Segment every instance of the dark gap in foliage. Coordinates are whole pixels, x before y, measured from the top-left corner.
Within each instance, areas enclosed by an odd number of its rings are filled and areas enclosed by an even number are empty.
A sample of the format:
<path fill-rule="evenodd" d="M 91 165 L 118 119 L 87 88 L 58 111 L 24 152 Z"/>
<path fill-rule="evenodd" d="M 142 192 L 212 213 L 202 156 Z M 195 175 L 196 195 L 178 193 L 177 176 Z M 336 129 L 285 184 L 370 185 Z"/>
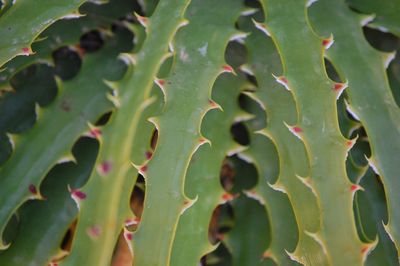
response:
<path fill-rule="evenodd" d="M 351 157 L 354 161 L 356 165 L 365 165 L 368 163 L 365 157 L 366 156 L 369 158 L 371 155 L 371 151 L 369 143 L 366 134 L 365 129 L 362 127 L 353 132 L 352 137 L 356 137 L 358 134 L 358 138 L 357 141 L 349 153 Z"/>
<path fill-rule="evenodd" d="M 75 219 L 70 226 L 65 235 L 61 243 L 61 247 L 60 247 L 62 250 L 69 251 L 71 250 L 73 238 L 74 236 L 77 224 L 77 219 Z"/>
<path fill-rule="evenodd" d="M 141 6 L 138 1 L 126 0 L 111 0 L 104 4 L 100 4 L 89 2 L 85 2 L 79 9 L 80 13 L 85 14 L 90 17 L 94 17 L 100 20 L 106 21 L 115 20 L 124 17 L 129 14 L 133 14 L 133 11 L 143 16 L 143 12 Z"/>
<path fill-rule="evenodd" d="M 247 122 L 247 123 L 250 127 L 252 131 L 260 130 L 266 127 L 267 115 L 267 114 L 261 105 L 246 94 L 241 94 L 239 97 L 238 101 L 239 106 L 244 110 L 249 113 L 254 115 L 254 118 Z"/>
<path fill-rule="evenodd" d="M 93 30 L 88 32 L 81 36 L 80 41 L 80 47 L 87 53 L 92 53 L 98 51 L 104 44 L 104 40 L 102 34 L 97 30 Z"/>
<path fill-rule="evenodd" d="M 140 218 L 142 214 L 143 210 L 143 206 L 145 194 L 145 183 L 139 182 L 140 183 L 137 182 L 131 194 L 130 204 L 132 212 L 134 213 L 136 217 Z M 136 229 L 136 226 L 129 228 L 133 230 Z M 138 180 L 140 179 L 142 178 L 138 178 Z"/>
<path fill-rule="evenodd" d="M 240 66 L 246 62 L 247 54 L 247 52 L 246 47 L 242 44 L 240 40 L 229 41 L 226 51 L 225 49 L 225 59 L 227 63 L 231 66 L 236 69 Z"/>
<path fill-rule="evenodd" d="M 11 243 L 11 245 L 13 241 L 18 234 L 19 226 L 20 228 L 20 223 L 18 215 L 18 212 L 17 214 L 13 214 L 11 218 L 8 222 L 5 228 L 3 235 L 3 239 L 4 243 L 8 244 Z"/>
<path fill-rule="evenodd" d="M 153 151 L 155 150 L 157 144 L 158 136 L 158 131 L 156 128 L 153 132 L 150 142 L 150 145 Z"/>
<path fill-rule="evenodd" d="M 112 112 L 107 112 L 98 119 L 95 124 L 97 126 L 103 126 L 108 123 L 112 115 Z"/>
<path fill-rule="evenodd" d="M 400 38 L 397 38 L 396 55 L 394 59 L 389 66 L 387 70 L 388 77 L 390 86 L 392 90 L 392 93 L 398 106 L 400 106 Z"/>
<path fill-rule="evenodd" d="M 208 231 L 208 236 L 210 243 L 214 245 L 218 243 L 220 241 L 220 237 L 218 225 L 218 221 L 221 211 L 221 205 L 218 205 L 214 210 L 211 217 L 209 224 Z"/>
<path fill-rule="evenodd" d="M 210 253 L 204 256 L 204 259 L 201 260 L 206 264 L 203 265 L 208 266 L 231 266 L 233 265 L 232 256 L 227 248 L 224 244 L 225 243 L 222 243 L 218 245 L 217 249 Z"/>
<path fill-rule="evenodd" d="M 67 80 L 71 79 L 78 74 L 82 63 L 80 56 L 77 51 L 74 50 L 67 46 L 63 46 L 53 52 L 52 55 L 54 61 L 55 69 L 55 74 L 63 80 Z"/>
<path fill-rule="evenodd" d="M 121 230 L 116 244 L 114 248 L 112 257 L 111 264 L 110 266 L 132 265 L 132 262 L 133 258 L 126 240 L 124 236 L 124 232 L 125 231 Z"/>
<path fill-rule="evenodd" d="M 331 80 L 339 83 L 340 82 L 346 82 L 341 80 L 339 75 L 336 70 L 333 64 L 326 58 L 324 58 L 324 63 L 326 71 L 326 72 L 328 76 Z"/>
<path fill-rule="evenodd" d="M 234 179 L 235 175 L 234 168 L 233 164 L 227 159 L 225 159 L 221 167 L 220 174 L 220 181 L 221 185 L 225 191 L 231 191 L 234 185 Z"/>
<path fill-rule="evenodd" d="M 12 152 L 12 145 L 9 139 L 6 134 L 2 133 L 0 135 L 0 166 L 6 162 L 10 157 Z"/>
<path fill-rule="evenodd" d="M 254 165 L 241 159 L 236 155 L 226 158 L 222 166 L 220 174 L 220 182 L 225 191 L 234 194 L 241 192 L 243 190 L 248 190 L 255 186 L 257 183 L 258 176 L 257 171 Z"/>
<path fill-rule="evenodd" d="M 240 144 L 243 145 L 248 145 L 250 142 L 249 134 L 247 129 L 244 124 L 245 123 L 240 122 L 238 123 L 236 123 L 231 126 L 231 130 L 230 130 L 234 140 Z"/>
<path fill-rule="evenodd" d="M 252 84 L 256 87 L 258 87 L 258 83 L 256 78 L 254 78 L 256 77 L 247 73 L 245 73 L 246 79 Z"/>
<path fill-rule="evenodd" d="M 32 127 L 36 120 L 36 116 L 35 105 L 36 103 L 43 107 L 53 101 L 57 93 L 56 83 L 53 74 L 53 69 L 49 66 L 45 64 L 35 64 L 26 68 L 14 75 L 10 81 L 10 84 L 14 91 L 8 92 L 0 99 L 0 113 L 2 114 L 0 117 L 0 133 L 21 133 Z"/>
<path fill-rule="evenodd" d="M 375 29 L 368 27 L 363 27 L 364 36 L 371 46 L 378 50 L 387 52 L 391 52 L 397 49 L 397 48 L 399 44 L 399 39 L 395 36 L 392 34 L 388 32 L 383 32 L 377 29 Z"/>

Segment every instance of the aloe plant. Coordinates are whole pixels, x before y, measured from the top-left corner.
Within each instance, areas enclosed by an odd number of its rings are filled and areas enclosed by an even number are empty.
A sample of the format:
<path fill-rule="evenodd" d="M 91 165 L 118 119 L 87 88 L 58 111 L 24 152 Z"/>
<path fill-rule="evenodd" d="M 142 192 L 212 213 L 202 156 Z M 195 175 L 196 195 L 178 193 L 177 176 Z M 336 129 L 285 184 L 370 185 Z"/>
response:
<path fill-rule="evenodd" d="M 0 3 L 0 222 L 0 264 L 5 266 L 24 265 L 134 265 L 139 266 L 226 265 L 399 265 L 399 177 L 397 173 L 400 123 L 398 100 L 400 62 L 393 51 L 380 51 L 380 46 L 400 50 L 400 1 L 313 0 L 171 0 L 49 1 L 5 0 Z"/>

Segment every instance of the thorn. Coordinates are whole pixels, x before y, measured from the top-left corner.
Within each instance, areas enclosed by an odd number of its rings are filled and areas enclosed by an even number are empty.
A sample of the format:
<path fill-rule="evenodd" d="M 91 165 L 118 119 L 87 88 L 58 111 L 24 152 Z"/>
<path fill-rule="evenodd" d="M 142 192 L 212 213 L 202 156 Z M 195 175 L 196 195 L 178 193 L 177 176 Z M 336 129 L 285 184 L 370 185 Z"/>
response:
<path fill-rule="evenodd" d="M 332 90 L 336 92 L 337 93 L 337 97 L 336 97 L 338 100 L 344 90 L 348 87 L 348 81 L 344 82 L 346 83 L 334 83 L 332 87 Z"/>
<path fill-rule="evenodd" d="M 97 238 L 101 235 L 102 231 L 100 226 L 96 225 L 94 226 L 88 227 L 86 231 L 86 232 L 92 239 L 96 239 Z"/>
<path fill-rule="evenodd" d="M 347 146 L 349 151 L 355 144 L 359 136 L 357 134 L 356 137 L 352 138 L 354 139 L 347 140 L 345 146 L 346 144 L 346 148 Z"/>
<path fill-rule="evenodd" d="M 110 161 L 103 161 L 103 162 L 99 164 L 97 169 L 100 175 L 104 176 L 108 174 L 111 170 L 112 169 L 112 165 Z"/>
<path fill-rule="evenodd" d="M 359 190 L 365 191 L 364 190 L 360 185 L 356 184 L 352 184 L 350 188 L 352 192 L 355 192 Z"/>
<path fill-rule="evenodd" d="M 345 89 L 345 87 L 346 89 L 348 85 L 347 81 L 346 83 L 335 83 L 332 88 L 334 91 L 341 91 Z"/>
<path fill-rule="evenodd" d="M 53 262 L 50 262 L 49 266 L 58 266 L 59 265 L 58 262 L 51 261 Z"/>
<path fill-rule="evenodd" d="M 306 6 L 307 8 L 311 6 L 311 5 L 317 1 L 318 0 L 308 0 Z"/>
<path fill-rule="evenodd" d="M 151 151 L 146 151 L 145 153 L 145 157 L 147 160 L 151 159 L 151 158 L 153 154 Z"/>
<path fill-rule="evenodd" d="M 223 111 L 221 106 L 214 101 L 210 99 L 209 102 L 210 107 L 211 111 L 213 109 L 221 109 L 219 110 Z"/>
<path fill-rule="evenodd" d="M 127 231 L 125 231 L 124 234 L 124 236 L 127 241 L 131 241 L 133 238 L 133 234 L 131 232 Z"/>
<path fill-rule="evenodd" d="M 279 77 L 274 75 L 273 73 L 272 75 L 276 80 L 279 84 L 283 85 L 289 92 L 290 90 L 290 89 L 288 85 L 288 81 L 286 77 L 284 76 L 279 76 Z"/>
<path fill-rule="evenodd" d="M 125 226 L 128 226 L 135 225 L 139 224 L 140 220 L 140 218 L 138 217 L 134 217 L 136 218 L 131 219 L 133 218 L 129 218 L 125 220 Z"/>
<path fill-rule="evenodd" d="M 385 53 L 384 58 L 384 66 L 386 70 L 390 64 L 394 59 L 396 57 L 396 53 L 395 51 L 390 53 Z"/>
<path fill-rule="evenodd" d="M 329 49 L 334 42 L 333 36 L 331 33 L 331 36 L 329 38 L 323 39 L 322 44 L 325 50 Z"/>
<path fill-rule="evenodd" d="M 90 136 L 96 139 L 99 139 L 101 137 L 102 133 L 102 131 L 98 128 L 95 127 L 89 130 L 91 131 L 89 132 Z"/>
<path fill-rule="evenodd" d="M 141 16 L 135 12 L 134 14 L 136 17 L 138 21 L 142 26 L 146 28 L 148 24 L 148 18 L 143 16 Z"/>
<path fill-rule="evenodd" d="M 28 188 L 28 189 L 33 195 L 37 195 L 38 194 L 37 191 L 36 186 L 32 184 L 30 184 Z"/>
<path fill-rule="evenodd" d="M 236 75 L 236 73 L 232 67 L 228 65 L 225 65 L 221 68 L 223 69 L 222 73 L 233 73 L 231 74 Z"/>
<path fill-rule="evenodd" d="M 270 37 L 271 35 L 267 28 L 267 26 L 265 24 L 257 22 L 256 20 L 252 19 L 253 22 L 256 28 L 260 30 L 268 36 Z"/>
<path fill-rule="evenodd" d="M 25 47 L 20 50 L 22 50 L 22 54 L 26 56 L 28 56 L 34 53 L 32 52 L 31 48 L 27 47 Z"/>
<path fill-rule="evenodd" d="M 256 8 L 246 8 L 241 12 L 241 16 L 249 16 L 254 14 L 257 13 L 258 9 Z"/>
<path fill-rule="evenodd" d="M 344 100 L 346 107 L 347 112 L 351 114 L 351 115 L 355 120 L 360 121 L 360 119 L 356 113 L 355 113 L 353 109 L 350 105 L 346 99 L 344 99 Z"/>
<path fill-rule="evenodd" d="M 139 171 L 143 176 L 143 172 L 144 173 L 148 170 L 148 166 L 146 165 L 141 166 L 139 169 Z"/>
<path fill-rule="evenodd" d="M 223 199 L 224 204 L 225 202 L 233 200 L 236 196 L 232 194 L 228 193 L 224 193 L 221 197 L 222 201 Z"/>
<path fill-rule="evenodd" d="M 301 128 L 298 126 L 291 126 L 287 124 L 284 121 L 284 123 L 286 126 L 291 132 L 293 134 L 300 139 L 301 139 L 301 137 L 300 133 L 304 132 L 303 131 L 302 128 Z"/>
<path fill-rule="evenodd" d="M 185 211 L 196 203 L 198 199 L 198 197 L 196 194 L 196 198 L 192 200 L 190 199 L 186 199 L 184 200 L 183 207 L 181 211 L 181 213 L 182 215 Z"/>
<path fill-rule="evenodd" d="M 77 189 L 70 189 L 71 196 L 77 201 L 83 200 L 86 199 L 87 195 L 83 192 Z"/>
<path fill-rule="evenodd" d="M 299 133 L 302 132 L 302 129 L 299 127 L 296 126 L 292 128 L 295 133 Z"/>
<path fill-rule="evenodd" d="M 368 162 L 368 163 L 375 173 L 375 174 L 380 175 L 377 168 L 375 163 L 373 159 L 372 158 L 368 158 L 365 154 L 365 157 Z"/>
<path fill-rule="evenodd" d="M 164 79 L 158 79 L 156 78 L 154 82 L 162 89 L 164 89 L 165 81 Z"/>
<path fill-rule="evenodd" d="M 125 64 L 129 66 L 132 65 L 136 65 L 137 61 L 136 55 L 128 53 L 122 53 L 120 54 L 119 54 L 118 58 L 120 58 Z"/>
<path fill-rule="evenodd" d="M 251 191 L 244 191 L 244 193 L 245 193 L 247 197 L 257 200 L 260 204 L 265 205 L 265 202 L 263 198 L 254 190 L 249 190 Z"/>
<path fill-rule="evenodd" d="M 235 41 L 241 44 L 245 44 L 244 43 L 245 38 L 250 34 L 248 33 L 243 32 L 239 32 L 231 36 L 230 41 Z"/>
<path fill-rule="evenodd" d="M 271 252 L 267 250 L 268 251 L 265 251 L 262 255 L 263 258 L 271 258 L 272 256 Z"/>
<path fill-rule="evenodd" d="M 239 69 L 246 74 L 253 76 L 254 76 L 254 73 L 249 65 L 245 64 L 244 64 L 240 66 Z"/>
<path fill-rule="evenodd" d="M 374 15 L 376 14 L 372 14 L 370 15 L 361 15 L 361 18 L 360 23 L 361 27 L 364 27 L 365 26 L 374 20 L 376 16 Z"/>

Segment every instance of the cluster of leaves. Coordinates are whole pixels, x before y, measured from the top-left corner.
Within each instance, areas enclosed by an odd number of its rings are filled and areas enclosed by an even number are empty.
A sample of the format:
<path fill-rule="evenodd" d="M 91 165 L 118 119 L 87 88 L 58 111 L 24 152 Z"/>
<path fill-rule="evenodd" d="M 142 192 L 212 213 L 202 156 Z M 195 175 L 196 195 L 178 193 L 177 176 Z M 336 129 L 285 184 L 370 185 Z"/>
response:
<path fill-rule="evenodd" d="M 317 1 L 281 0 L 244 1 L 238 0 L 110 0 L 106 3 L 99 1 L 5 1 L 1 3 L 0 23 L 0 154 L 0 265 L 145 265 L 215 265 L 399 265 L 400 218 L 397 169 L 400 147 L 400 57 L 391 52 L 400 49 L 400 1 L 322 0 Z"/>

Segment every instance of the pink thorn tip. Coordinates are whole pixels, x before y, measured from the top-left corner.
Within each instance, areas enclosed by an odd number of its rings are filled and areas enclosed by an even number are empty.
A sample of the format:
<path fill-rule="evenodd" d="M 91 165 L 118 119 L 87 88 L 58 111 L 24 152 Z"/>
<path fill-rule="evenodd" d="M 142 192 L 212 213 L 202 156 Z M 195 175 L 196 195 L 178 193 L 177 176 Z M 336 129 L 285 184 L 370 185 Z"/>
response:
<path fill-rule="evenodd" d="M 161 87 L 163 87 L 165 84 L 165 80 L 163 79 L 156 79 L 156 84 Z"/>
<path fill-rule="evenodd" d="M 30 48 L 25 47 L 21 49 L 23 50 L 22 51 L 24 54 L 25 55 L 27 56 L 31 54 L 31 52 Z"/>
<path fill-rule="evenodd" d="M 296 133 L 301 133 L 302 131 L 303 130 L 299 127 L 296 126 L 292 127 L 292 130 Z"/>
<path fill-rule="evenodd" d="M 37 194 L 37 190 L 35 186 L 32 184 L 30 184 L 28 188 L 28 189 L 32 194 L 36 195 Z"/>
<path fill-rule="evenodd" d="M 224 65 L 226 66 L 223 66 L 223 71 L 229 73 L 235 73 L 232 67 L 228 65 Z"/>
<path fill-rule="evenodd" d="M 361 249 L 361 254 L 364 255 L 371 249 L 371 246 L 369 245 L 365 246 L 364 245 Z"/>
<path fill-rule="evenodd" d="M 90 130 L 90 136 L 92 136 L 94 138 L 98 139 L 101 135 L 102 133 L 100 129 L 98 128 L 94 128 Z"/>
<path fill-rule="evenodd" d="M 201 138 L 200 136 L 199 141 L 200 143 L 204 143 L 208 141 L 204 138 L 202 136 Z"/>
<path fill-rule="evenodd" d="M 362 189 L 362 187 L 356 184 L 352 184 L 351 187 L 351 191 L 354 192 L 355 192 Z"/>
<path fill-rule="evenodd" d="M 288 83 L 288 81 L 286 77 L 282 76 L 281 76 L 277 78 L 277 81 L 285 85 L 289 84 Z"/>
<path fill-rule="evenodd" d="M 145 153 L 145 157 L 148 161 L 152 156 L 154 154 L 150 151 L 146 151 Z"/>
<path fill-rule="evenodd" d="M 126 240 L 131 241 L 133 238 L 133 234 L 131 232 L 127 231 L 125 233 L 124 231 L 124 236 Z"/>
<path fill-rule="evenodd" d="M 57 266 L 60 265 L 56 262 L 50 262 L 49 266 Z"/>
<path fill-rule="evenodd" d="M 222 199 L 226 201 L 230 201 L 230 200 L 234 199 L 234 195 L 233 195 L 229 193 L 226 193 L 222 195 Z"/>
<path fill-rule="evenodd" d="M 273 255 L 268 251 L 265 251 L 262 256 L 264 258 L 269 258 Z"/>
<path fill-rule="evenodd" d="M 347 86 L 347 84 L 345 83 L 336 83 L 334 84 L 332 89 L 335 91 L 340 91 L 344 90 Z"/>
<path fill-rule="evenodd" d="M 148 168 L 147 165 L 144 165 L 140 167 L 139 171 L 142 173 L 146 172 Z"/>
<path fill-rule="evenodd" d="M 355 140 L 350 140 L 346 141 L 346 146 L 350 148 L 352 148 L 354 146 L 355 142 Z"/>
<path fill-rule="evenodd" d="M 94 226 L 88 227 L 86 231 L 88 235 L 92 238 L 96 238 L 100 236 L 101 232 L 101 227 L 96 225 Z"/>
<path fill-rule="evenodd" d="M 100 173 L 100 174 L 104 175 L 109 173 L 111 171 L 112 167 L 112 166 L 111 162 L 107 161 L 102 162 L 99 166 L 98 169 Z"/>
<path fill-rule="evenodd" d="M 218 108 L 218 104 L 214 101 L 213 100 L 209 100 L 209 105 L 210 103 L 211 108 L 216 109 L 214 108 Z"/>
<path fill-rule="evenodd" d="M 141 16 L 137 14 L 136 15 L 136 16 L 140 24 L 144 25 L 142 26 L 147 26 L 148 22 L 148 18 L 144 17 L 145 16 Z"/>
<path fill-rule="evenodd" d="M 217 237 L 220 241 L 224 240 L 225 236 L 224 234 L 220 233 L 219 233 L 216 235 Z"/>
<path fill-rule="evenodd" d="M 71 190 L 71 193 L 72 197 L 73 197 L 79 200 L 83 200 L 88 196 L 85 193 L 79 190 Z"/>
<path fill-rule="evenodd" d="M 322 42 L 322 46 L 323 45 L 325 49 L 329 49 L 333 43 L 334 42 L 332 38 L 326 38 L 328 39 L 324 39 Z"/>
<path fill-rule="evenodd" d="M 136 217 L 137 218 L 129 218 L 125 220 L 125 225 L 128 226 L 132 225 L 136 225 L 140 222 L 140 218 Z"/>

